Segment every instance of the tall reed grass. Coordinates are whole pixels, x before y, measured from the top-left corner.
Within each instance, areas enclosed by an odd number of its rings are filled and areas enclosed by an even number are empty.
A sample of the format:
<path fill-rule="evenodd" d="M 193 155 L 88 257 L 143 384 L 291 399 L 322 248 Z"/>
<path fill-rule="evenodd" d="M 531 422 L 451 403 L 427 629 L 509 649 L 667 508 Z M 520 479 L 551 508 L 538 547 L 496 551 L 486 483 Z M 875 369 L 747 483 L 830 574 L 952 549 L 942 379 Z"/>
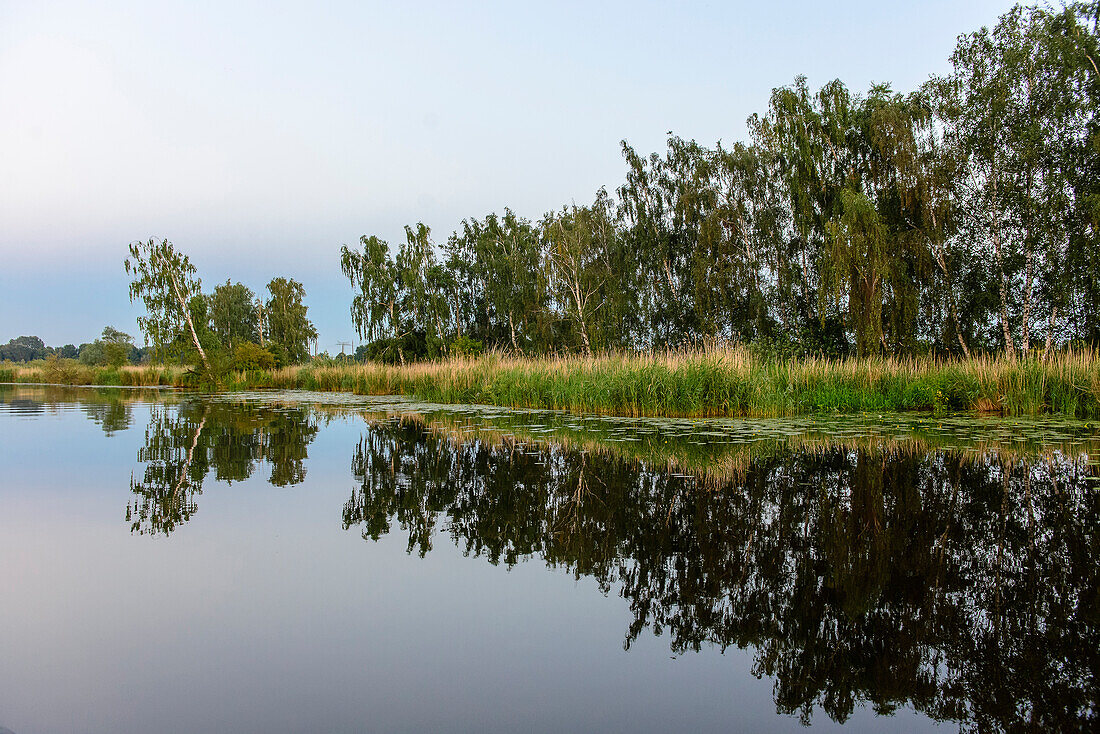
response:
<path fill-rule="evenodd" d="M 55 359 L 51 358 L 22 365 L 0 368 L 0 382 L 31 383 L 42 383 L 62 385 L 81 385 L 147 387 L 181 385 L 186 369 L 178 366 L 153 365 L 110 367 L 84 365 L 73 359 Z"/>
<path fill-rule="evenodd" d="M 349 392 L 366 395 L 402 394 L 440 403 L 474 403 L 635 416 L 703 417 L 722 416 L 774 417 L 814 413 L 850 413 L 918 410 L 995 412 L 1010 416 L 1055 413 L 1085 418 L 1100 418 L 1100 353 L 1085 350 L 1059 353 L 1046 360 L 981 357 L 963 361 L 908 358 L 760 360 L 742 348 L 705 351 L 531 359 L 498 354 L 400 366 L 376 364 L 335 366 L 296 366 L 275 370 L 231 374 L 223 384 L 229 390 L 274 388 Z M 69 367 L 70 372 L 51 374 L 46 367 L 16 370 L 16 381 L 49 381 L 49 375 L 69 384 L 188 385 L 188 371 L 178 367 L 125 367 L 118 370 Z"/>
<path fill-rule="evenodd" d="M 761 361 L 742 348 L 715 351 L 545 359 L 525 359 L 499 355 L 397 366 L 372 364 L 331 367 L 292 367 L 256 376 L 254 386 L 352 392 L 371 395 L 402 394 L 442 403 L 476 403 L 636 416 L 653 415 L 684 417 L 733 416 L 769 417 L 829 412 L 845 413 L 914 410 L 995 412 L 1011 416 L 1056 413 L 1086 418 L 1100 417 L 1100 355 L 1090 351 L 1066 352 L 1045 361 L 983 357 L 962 361 L 904 358 L 831 360 Z"/>

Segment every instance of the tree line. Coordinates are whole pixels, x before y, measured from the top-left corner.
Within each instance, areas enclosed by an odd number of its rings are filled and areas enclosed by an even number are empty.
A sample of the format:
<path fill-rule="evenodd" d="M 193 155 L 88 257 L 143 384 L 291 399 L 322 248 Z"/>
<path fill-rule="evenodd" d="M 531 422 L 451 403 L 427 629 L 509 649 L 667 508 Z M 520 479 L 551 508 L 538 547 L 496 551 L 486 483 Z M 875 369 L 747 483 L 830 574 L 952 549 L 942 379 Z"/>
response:
<path fill-rule="evenodd" d="M 128 362 L 139 363 L 146 360 L 148 356 L 148 350 L 135 346 L 132 336 L 109 325 L 104 327 L 99 338 L 79 345 L 68 344 L 58 347 L 47 346 L 39 336 L 22 336 L 12 339 L 5 345 L 0 345 L 0 362 L 6 361 L 23 363 L 53 358 L 60 359 L 75 359 L 88 366 L 119 366 Z"/>
<path fill-rule="evenodd" d="M 181 362 L 200 365 L 208 375 L 216 375 L 228 368 L 245 370 L 268 369 L 306 361 L 309 356 L 309 343 L 317 339 L 317 331 L 307 316 L 304 285 L 293 279 L 275 277 L 267 284 L 268 298 L 261 298 L 245 285 L 228 280 L 208 293 L 202 292 L 202 283 L 188 257 L 167 240 L 131 243 L 124 268 L 132 278 L 129 289 L 131 301 L 141 300 L 147 312 L 137 320 L 155 360 L 177 359 Z"/>
<path fill-rule="evenodd" d="M 111 326 L 105 327 L 100 338 L 80 346 L 47 347 L 38 336 L 22 336 L 0 347 L 0 360 L 23 362 L 39 359 L 77 359 L 86 365 L 119 367 L 127 363 L 151 361 L 200 365 L 208 376 L 216 376 L 228 369 L 249 370 L 275 368 L 308 360 L 310 342 L 317 339 L 317 331 L 307 316 L 304 285 L 294 279 L 275 277 L 266 286 L 268 297 L 263 299 L 242 283 L 227 281 L 204 294 L 201 281 L 188 257 L 166 240 L 131 243 L 124 268 L 132 278 L 129 289 L 131 300 L 141 300 L 147 312 L 136 319 L 148 346 L 136 348 L 132 336 Z"/>
<path fill-rule="evenodd" d="M 1100 1 L 1056 8 L 1016 7 L 999 18 L 995 26 L 959 36 L 949 72 L 904 95 L 881 83 L 857 94 L 838 79 L 812 90 L 804 77 L 773 91 L 766 110 L 748 119 L 749 140 L 709 147 L 670 134 L 665 152 L 645 156 L 623 142 L 626 180 L 611 193 L 602 188 L 590 204 L 571 203 L 532 222 L 511 211 L 466 219 L 444 244 L 437 244 L 425 224 L 406 227 L 405 240 L 392 253 L 389 243 L 372 234 L 341 250 L 341 268 L 356 292 L 350 311 L 367 356 L 395 361 L 496 347 L 526 354 L 658 349 L 713 342 L 749 344 L 765 353 L 825 355 L 1023 353 L 1068 345 L 1100 345 L 1100 129 L 1095 112 L 1100 95 Z"/>
<path fill-rule="evenodd" d="M 227 369 L 269 369 L 306 361 L 309 357 L 309 343 L 317 338 L 316 328 L 307 317 L 304 286 L 294 279 L 275 277 L 266 285 L 267 299 L 258 296 L 244 284 L 227 281 L 206 294 L 190 260 L 167 240 L 132 243 L 124 266 L 133 279 L 130 285 L 131 300 L 141 300 L 147 312 L 136 320 L 146 339 L 146 347 L 135 347 L 133 336 L 107 325 L 99 338 L 86 344 L 49 347 L 37 336 L 20 336 L 0 346 L 0 361 L 25 362 L 43 359 L 76 359 L 85 365 L 118 367 L 126 364 L 152 361 L 202 365 L 208 375 L 216 375 Z"/>

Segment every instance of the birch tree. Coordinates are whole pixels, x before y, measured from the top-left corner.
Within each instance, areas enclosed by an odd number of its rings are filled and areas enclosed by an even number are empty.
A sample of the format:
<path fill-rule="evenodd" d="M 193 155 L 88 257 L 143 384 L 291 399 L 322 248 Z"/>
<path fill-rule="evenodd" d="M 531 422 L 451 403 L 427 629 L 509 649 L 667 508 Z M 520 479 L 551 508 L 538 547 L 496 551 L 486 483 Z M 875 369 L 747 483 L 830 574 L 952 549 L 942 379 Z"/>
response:
<path fill-rule="evenodd" d="M 195 274 L 195 269 L 185 254 L 178 252 L 168 240 L 151 240 L 134 242 L 129 245 L 130 256 L 124 260 L 125 272 L 133 278 L 128 289 L 131 302 L 141 298 L 146 308 L 146 315 L 138 317 L 137 321 L 148 342 L 154 346 L 159 357 L 163 357 L 164 348 L 185 324 L 206 371 L 210 374 L 210 364 L 199 338 L 188 304 L 191 298 L 201 294 L 201 281 Z"/>
<path fill-rule="evenodd" d="M 344 245 L 341 250 L 341 269 L 357 292 L 353 298 L 351 309 L 352 320 L 360 337 L 372 341 L 377 339 L 395 336 L 397 323 L 396 305 L 398 284 L 396 269 L 389 256 L 389 247 L 387 242 L 375 236 L 363 236 L 360 240 L 361 251 Z"/>
<path fill-rule="evenodd" d="M 594 328 L 598 311 L 604 303 L 601 292 L 608 280 L 609 273 L 606 266 L 606 253 L 616 233 L 611 216 L 610 200 L 602 189 L 593 205 L 580 207 L 573 205 L 545 218 L 543 225 L 548 244 L 548 259 L 557 297 L 565 312 L 577 331 L 585 355 L 593 354 Z"/>

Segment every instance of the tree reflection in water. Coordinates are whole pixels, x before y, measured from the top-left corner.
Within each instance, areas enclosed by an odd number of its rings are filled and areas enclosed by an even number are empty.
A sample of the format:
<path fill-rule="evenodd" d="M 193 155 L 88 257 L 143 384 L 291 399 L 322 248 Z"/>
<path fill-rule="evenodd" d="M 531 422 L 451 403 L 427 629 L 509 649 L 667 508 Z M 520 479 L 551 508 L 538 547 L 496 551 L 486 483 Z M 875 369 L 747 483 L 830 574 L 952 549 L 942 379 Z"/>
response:
<path fill-rule="evenodd" d="M 754 444 L 716 475 L 680 475 L 606 448 L 464 436 L 410 416 L 371 420 L 351 459 L 357 486 L 343 509 L 343 525 L 376 540 L 397 525 L 408 536 L 408 550 L 424 556 L 443 533 L 466 553 L 509 566 L 531 558 L 595 580 L 605 592 L 618 591 L 633 611 L 623 644 L 628 649 L 646 629 L 667 636 L 676 654 L 709 646 L 752 649 L 755 675 L 772 678 L 777 709 L 809 721 L 816 708 L 843 722 L 863 703 L 884 714 L 905 706 L 974 730 L 1073 730 L 1095 726 L 1100 658 L 1100 573 L 1097 569 L 1100 510 L 1095 457 L 1066 450 L 1019 454 L 892 443 Z M 230 482 L 251 477 L 262 461 L 270 466 L 269 482 L 282 486 L 303 481 L 308 447 L 319 429 L 315 410 L 185 400 L 178 407 L 154 405 L 141 452 L 142 477 L 132 479 L 127 517 L 135 533 L 169 533 L 192 517 L 207 476 Z"/>
<path fill-rule="evenodd" d="M 617 588 L 634 613 L 623 643 L 628 649 L 646 627 L 669 636 L 673 652 L 698 650 L 705 645 L 754 649 L 756 675 L 773 678 L 777 709 L 808 721 L 816 707 L 842 722 L 864 701 L 883 714 L 908 705 L 938 720 L 957 720 L 964 729 L 1070 730 L 1095 725 L 1100 647 L 1100 577 L 1096 565 L 1100 508 L 1095 464 L 1057 452 L 1027 460 L 947 450 L 916 451 L 893 447 L 771 448 L 751 458 L 732 478 L 696 479 L 653 470 L 612 453 L 497 441 L 459 441 L 410 418 L 372 424 L 355 449 L 351 467 L 359 485 L 344 507 L 344 526 L 361 526 L 364 537 L 378 539 L 396 521 L 408 537 L 409 552 L 428 553 L 436 530 L 445 531 L 464 552 L 510 565 L 531 557 L 597 580 L 605 592 Z"/>
<path fill-rule="evenodd" d="M 109 437 L 130 427 L 133 422 L 132 402 L 136 399 L 154 397 L 156 392 L 144 390 L 123 391 L 107 389 L 33 385 L 0 385 L 0 406 L 15 414 L 36 415 L 61 412 L 77 404 L 88 418 L 101 427 L 105 435 Z"/>
<path fill-rule="evenodd" d="M 298 484 L 304 479 L 308 446 L 318 431 L 317 419 L 305 408 L 275 408 L 253 404 L 236 404 L 186 400 L 177 407 L 153 404 L 143 446 L 138 453 L 138 461 L 144 465 L 141 480 L 131 477 L 131 492 L 136 496 L 127 506 L 126 517 L 134 532 L 145 534 L 170 533 L 197 511 L 196 497 L 201 493 L 204 480 L 213 471 L 215 479 L 229 483 L 250 478 L 261 461 L 270 467 L 269 483 L 279 486 Z"/>

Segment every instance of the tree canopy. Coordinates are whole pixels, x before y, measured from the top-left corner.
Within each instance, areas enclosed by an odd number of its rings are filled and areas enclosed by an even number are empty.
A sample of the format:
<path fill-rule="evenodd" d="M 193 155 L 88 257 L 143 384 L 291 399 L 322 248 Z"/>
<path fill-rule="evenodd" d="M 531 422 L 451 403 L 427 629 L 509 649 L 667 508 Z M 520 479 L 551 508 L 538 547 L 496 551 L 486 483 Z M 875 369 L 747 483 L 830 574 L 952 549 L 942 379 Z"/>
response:
<path fill-rule="evenodd" d="M 281 349 L 290 363 L 305 361 L 309 355 L 309 343 L 317 338 L 317 332 L 313 324 L 307 318 L 308 307 L 303 303 L 305 292 L 304 286 L 298 281 L 281 277 L 275 277 L 266 285 L 271 298 L 267 300 L 264 311 L 266 320 L 266 337 L 274 348 Z"/>
<path fill-rule="evenodd" d="M 146 315 L 138 317 L 137 321 L 148 341 L 156 348 L 157 356 L 163 358 L 164 350 L 185 323 L 189 330 L 194 346 L 208 372 L 210 364 L 198 334 L 188 304 L 193 297 L 201 294 L 201 280 L 196 276 L 194 267 L 186 255 L 177 251 L 169 241 L 151 239 L 146 242 L 133 242 L 129 247 L 130 256 L 124 262 L 126 273 L 132 277 L 129 289 L 131 302 L 141 298 L 146 308 Z"/>
<path fill-rule="evenodd" d="M 1056 8 L 1016 7 L 991 27 L 960 35 L 947 72 L 907 94 L 877 83 L 861 94 L 835 79 L 814 91 L 803 77 L 774 91 L 764 112 L 749 118 L 749 140 L 710 147 L 669 134 L 666 152 L 643 155 L 624 142 L 625 182 L 610 195 L 602 188 L 591 203 L 569 204 L 531 223 L 510 211 L 465 219 L 436 259 L 427 226 L 406 227 L 407 241 L 394 258 L 378 236 L 363 236 L 360 249 L 343 247 L 341 264 L 356 293 L 351 316 L 364 340 L 398 343 L 398 359 L 418 343 L 417 356 L 433 356 L 461 338 L 524 354 L 667 348 L 715 342 L 749 344 L 768 353 L 847 355 L 1044 351 L 1067 344 L 1100 345 L 1100 151 L 1099 1 Z"/>

